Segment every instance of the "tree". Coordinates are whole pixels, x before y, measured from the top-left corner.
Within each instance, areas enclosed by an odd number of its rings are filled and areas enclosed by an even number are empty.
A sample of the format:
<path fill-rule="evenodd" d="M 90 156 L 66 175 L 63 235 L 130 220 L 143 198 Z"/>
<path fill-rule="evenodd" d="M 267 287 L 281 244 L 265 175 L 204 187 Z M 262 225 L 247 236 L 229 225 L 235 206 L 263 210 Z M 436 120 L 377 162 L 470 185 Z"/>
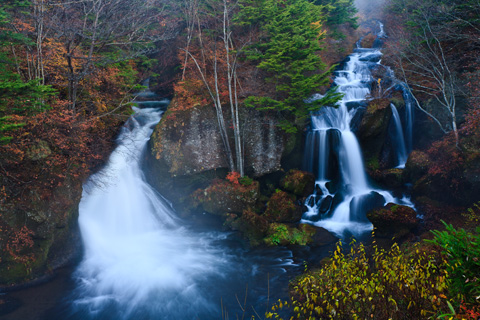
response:
<path fill-rule="evenodd" d="M 260 40 L 250 47 L 246 57 L 257 62 L 257 67 L 265 72 L 265 79 L 276 87 L 273 95 L 251 96 L 246 99 L 245 104 L 263 110 L 273 110 L 283 117 L 280 125 L 286 132 L 296 132 L 299 125 L 301 126 L 310 113 L 317 110 L 325 105 L 333 105 L 340 99 L 340 95 L 333 90 L 328 91 L 322 99 L 307 102 L 308 98 L 322 86 L 328 85 L 330 81 L 329 77 L 334 66 L 327 70 L 318 53 L 321 49 L 320 42 L 324 35 L 322 24 L 326 17 L 322 13 L 324 7 L 315 5 L 305 0 L 288 0 L 281 2 L 273 0 L 245 0 L 241 2 L 242 8 L 239 19 L 243 24 L 258 28 L 261 35 Z"/>
<path fill-rule="evenodd" d="M 456 72 L 455 61 L 449 51 L 451 47 L 447 40 L 447 34 L 445 27 L 445 16 L 439 8 L 439 4 L 434 1 L 404 0 L 395 0 L 393 8 L 405 15 L 409 31 L 395 35 L 399 40 L 394 48 L 396 63 L 405 87 L 416 101 L 417 107 L 435 121 L 443 132 L 454 131 L 457 147 L 459 143 L 457 111 L 457 97 L 461 94 L 458 76 Z M 421 100 L 427 100 L 427 103 L 422 103 Z"/>
<path fill-rule="evenodd" d="M 237 171 L 243 178 L 244 170 L 243 149 L 239 116 L 238 77 L 237 73 L 238 59 L 245 45 L 236 47 L 231 22 L 233 16 L 237 8 L 236 4 L 226 0 L 207 1 L 203 7 L 204 13 L 204 23 L 210 23 L 209 27 L 205 28 L 205 35 L 202 34 L 201 22 L 199 16 L 199 4 L 195 2 L 186 2 L 184 6 L 187 20 L 187 42 L 184 51 L 185 61 L 182 79 L 184 79 L 189 56 L 193 62 L 215 108 L 218 122 L 219 130 L 225 149 L 226 156 L 230 171 Z M 230 144 L 229 131 L 226 124 L 224 106 L 229 107 L 235 152 L 233 152 Z M 199 24 L 196 38 L 199 51 L 196 58 L 190 49 L 195 24 Z"/>
<path fill-rule="evenodd" d="M 19 115 L 32 115 L 44 111 L 47 107 L 45 103 L 46 98 L 55 92 L 50 86 L 45 86 L 42 82 L 42 78 L 36 76 L 23 80 L 18 72 L 19 69 L 18 62 L 14 49 L 16 45 L 25 45 L 29 46 L 33 44 L 28 38 L 17 32 L 8 28 L 11 24 L 11 16 L 7 10 L 16 5 L 26 4 L 24 3 L 14 2 L 0 8 L 0 110 L 0 144 L 8 143 L 12 137 L 4 135 L 8 132 L 17 129 L 23 126 L 24 122 L 19 122 L 13 117 Z"/>

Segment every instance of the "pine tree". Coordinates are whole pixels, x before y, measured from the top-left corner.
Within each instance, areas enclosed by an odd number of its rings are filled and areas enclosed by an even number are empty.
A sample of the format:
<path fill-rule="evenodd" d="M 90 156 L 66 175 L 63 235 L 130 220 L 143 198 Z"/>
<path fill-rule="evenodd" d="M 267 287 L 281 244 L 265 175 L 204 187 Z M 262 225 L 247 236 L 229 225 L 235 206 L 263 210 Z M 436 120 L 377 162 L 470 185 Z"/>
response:
<path fill-rule="evenodd" d="M 288 0 L 284 1 L 268 0 L 247 0 L 242 2 L 242 9 L 239 15 L 239 23 L 259 27 L 263 36 L 260 42 L 249 49 L 247 57 L 258 62 L 257 67 L 267 73 L 266 80 L 276 86 L 275 96 L 251 96 L 245 101 L 246 105 L 255 107 L 262 110 L 277 110 L 285 119 L 279 124 L 286 132 L 295 132 L 312 111 L 316 111 L 324 105 L 334 105 L 341 96 L 332 89 L 321 99 L 309 102 L 305 101 L 322 86 L 328 85 L 332 68 L 327 69 L 318 54 L 321 49 L 320 42 L 324 35 L 321 28 L 325 18 L 322 12 L 324 7 L 315 5 L 305 0 Z"/>

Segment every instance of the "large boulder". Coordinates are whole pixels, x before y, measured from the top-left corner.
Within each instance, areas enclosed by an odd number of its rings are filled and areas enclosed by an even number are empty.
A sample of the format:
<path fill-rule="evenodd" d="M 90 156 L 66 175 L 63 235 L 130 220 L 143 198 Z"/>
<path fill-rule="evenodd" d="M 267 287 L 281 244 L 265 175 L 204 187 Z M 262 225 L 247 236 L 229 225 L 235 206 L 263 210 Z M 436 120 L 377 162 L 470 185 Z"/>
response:
<path fill-rule="evenodd" d="M 382 155 L 382 151 L 389 149 L 385 145 L 388 141 L 388 129 L 392 113 L 390 106 L 390 100 L 386 99 L 375 99 L 370 101 L 364 114 L 362 120 L 358 129 L 357 134 L 367 165 L 368 166 L 373 167 L 368 169 L 379 169 L 388 167 L 390 163 L 385 163 L 389 156 Z"/>
<path fill-rule="evenodd" d="M 378 209 L 374 209 L 367 212 L 367 217 L 372 223 L 376 229 L 375 232 L 377 236 L 400 239 L 404 237 L 417 227 L 419 222 L 416 211 L 410 207 L 406 206 L 390 203 L 383 207 Z"/>
<path fill-rule="evenodd" d="M 196 105 L 185 110 L 179 108 L 174 98 L 160 122 L 156 127 L 149 142 L 149 151 L 146 156 L 147 179 L 181 211 L 185 208 L 187 199 L 183 195 L 188 195 L 200 188 L 206 188 L 215 179 L 225 177 L 228 171 L 228 166 L 223 142 L 218 130 L 218 123 L 215 110 L 211 105 Z M 248 176 L 259 177 L 280 170 L 282 158 L 285 154 L 287 142 L 286 136 L 278 126 L 274 117 L 268 117 L 264 114 L 252 109 L 242 110 L 241 117 L 245 158 L 245 169 Z M 232 149 L 235 144 L 231 141 Z"/>
<path fill-rule="evenodd" d="M 193 193 L 192 197 L 195 204 L 200 207 L 206 212 L 218 215 L 223 215 L 227 213 L 242 213 L 246 208 L 254 206 L 258 199 L 259 195 L 259 184 L 257 181 L 253 181 L 250 185 L 243 185 L 225 180 L 215 180 L 212 184 L 205 189 L 200 189 Z"/>

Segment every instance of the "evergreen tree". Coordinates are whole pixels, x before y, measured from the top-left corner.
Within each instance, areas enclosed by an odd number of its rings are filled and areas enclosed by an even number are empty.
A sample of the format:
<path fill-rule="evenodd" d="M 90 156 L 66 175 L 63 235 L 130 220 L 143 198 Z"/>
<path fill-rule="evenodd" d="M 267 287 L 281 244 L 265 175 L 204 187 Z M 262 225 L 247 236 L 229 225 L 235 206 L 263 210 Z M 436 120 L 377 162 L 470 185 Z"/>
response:
<path fill-rule="evenodd" d="M 252 59 L 258 62 L 257 68 L 265 71 L 267 81 L 275 85 L 276 91 L 274 97 L 268 96 L 252 96 L 246 99 L 246 105 L 256 107 L 262 110 L 275 110 L 285 117 L 280 125 L 286 132 L 296 132 L 298 126 L 302 124 L 312 111 L 316 111 L 321 107 L 327 105 L 334 105 L 340 98 L 340 94 L 331 89 L 323 98 L 309 102 L 305 101 L 322 86 L 329 85 L 329 76 L 333 68 L 327 69 L 318 54 L 321 49 L 320 42 L 324 35 L 321 27 L 325 20 L 323 12 L 325 7 L 316 5 L 305 0 L 287 0 L 283 1 L 271 0 L 243 0 L 238 19 L 240 23 L 258 27 L 262 35 L 260 42 L 251 47 L 247 54 L 248 59 Z"/>
<path fill-rule="evenodd" d="M 9 28 L 9 23 L 10 17 L 8 9 L 17 8 L 27 4 L 24 2 L 14 2 L 10 4 L 7 2 L 0 10 L 0 144 L 8 143 L 12 137 L 5 136 L 6 132 L 16 129 L 24 125 L 23 123 L 17 123 L 11 118 L 14 115 L 28 116 L 45 110 L 46 106 L 44 103 L 45 98 L 55 91 L 49 86 L 41 85 L 38 79 L 27 81 L 22 80 L 20 75 L 15 70 L 16 61 L 10 57 L 10 51 L 12 46 L 18 44 L 28 44 L 29 39 L 14 31 Z"/>

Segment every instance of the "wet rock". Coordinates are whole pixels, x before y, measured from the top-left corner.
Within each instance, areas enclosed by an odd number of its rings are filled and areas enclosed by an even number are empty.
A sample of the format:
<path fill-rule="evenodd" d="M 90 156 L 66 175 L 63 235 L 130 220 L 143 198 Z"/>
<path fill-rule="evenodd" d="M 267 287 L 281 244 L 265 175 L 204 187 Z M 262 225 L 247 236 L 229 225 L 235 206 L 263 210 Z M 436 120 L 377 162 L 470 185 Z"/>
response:
<path fill-rule="evenodd" d="M 313 193 L 315 185 L 315 177 L 311 173 L 303 171 L 297 170 L 290 170 L 285 177 L 281 180 L 280 185 L 282 189 L 289 192 L 301 197 L 305 197 Z"/>
<path fill-rule="evenodd" d="M 416 181 L 426 174 L 428 171 L 429 166 L 431 166 L 432 162 L 429 157 L 427 153 L 417 150 L 413 150 L 410 154 L 407 161 L 404 172 L 404 176 L 411 181 Z"/>
<path fill-rule="evenodd" d="M 364 213 L 376 208 L 382 207 L 385 203 L 385 199 L 378 193 L 373 191 L 368 194 L 360 196 L 355 197 L 350 203 L 350 220 L 354 221 L 367 222 L 369 221 Z"/>
<path fill-rule="evenodd" d="M 40 197 L 41 191 L 33 189 L 27 196 L 31 200 L 27 211 L 0 206 L 0 287 L 14 285 L 20 285 L 50 275 L 52 271 L 64 265 L 79 255 L 79 246 L 81 242 L 78 227 L 78 203 L 80 199 L 82 190 L 81 182 L 74 179 L 66 179 L 64 185 L 56 189 L 51 197 L 46 201 Z"/>
<path fill-rule="evenodd" d="M 403 169 L 395 168 L 390 169 L 382 170 L 376 170 L 372 172 L 369 172 L 374 180 L 384 188 L 391 189 L 397 189 L 402 187 L 405 183 L 405 177 Z"/>
<path fill-rule="evenodd" d="M 389 203 L 384 207 L 372 210 L 367 213 L 367 217 L 372 223 L 376 229 L 375 234 L 380 237 L 383 237 L 400 239 L 406 236 L 410 233 L 417 227 L 419 222 L 417 218 L 417 213 L 411 207 Z"/>
<path fill-rule="evenodd" d="M 369 104 L 363 118 L 358 130 L 357 135 L 364 155 L 367 160 L 367 167 L 369 162 L 376 162 L 380 167 L 380 156 L 388 135 L 388 127 L 392 114 L 390 106 L 390 100 L 386 99 L 373 99 Z"/>
<path fill-rule="evenodd" d="M 332 207 L 333 197 L 329 195 L 330 196 L 325 197 L 318 205 L 319 205 L 319 214 L 323 215 L 328 212 L 331 208 Z"/>
<path fill-rule="evenodd" d="M 205 188 L 215 179 L 224 178 L 229 171 L 222 140 L 218 130 L 218 123 L 214 107 L 207 105 L 196 105 L 181 111 L 174 99 L 160 122 L 155 129 L 148 145 L 149 151 L 145 158 L 146 179 L 153 185 L 167 198 L 172 201 L 178 212 L 189 211 L 188 195 L 200 188 Z M 290 141 L 277 125 L 276 117 L 269 117 L 255 110 L 245 109 L 240 122 L 245 123 L 243 140 L 245 159 L 245 168 L 246 174 L 252 177 L 259 177 L 280 170 L 282 158 L 287 152 L 287 141 Z M 296 144 L 295 136 L 292 141 Z"/>

